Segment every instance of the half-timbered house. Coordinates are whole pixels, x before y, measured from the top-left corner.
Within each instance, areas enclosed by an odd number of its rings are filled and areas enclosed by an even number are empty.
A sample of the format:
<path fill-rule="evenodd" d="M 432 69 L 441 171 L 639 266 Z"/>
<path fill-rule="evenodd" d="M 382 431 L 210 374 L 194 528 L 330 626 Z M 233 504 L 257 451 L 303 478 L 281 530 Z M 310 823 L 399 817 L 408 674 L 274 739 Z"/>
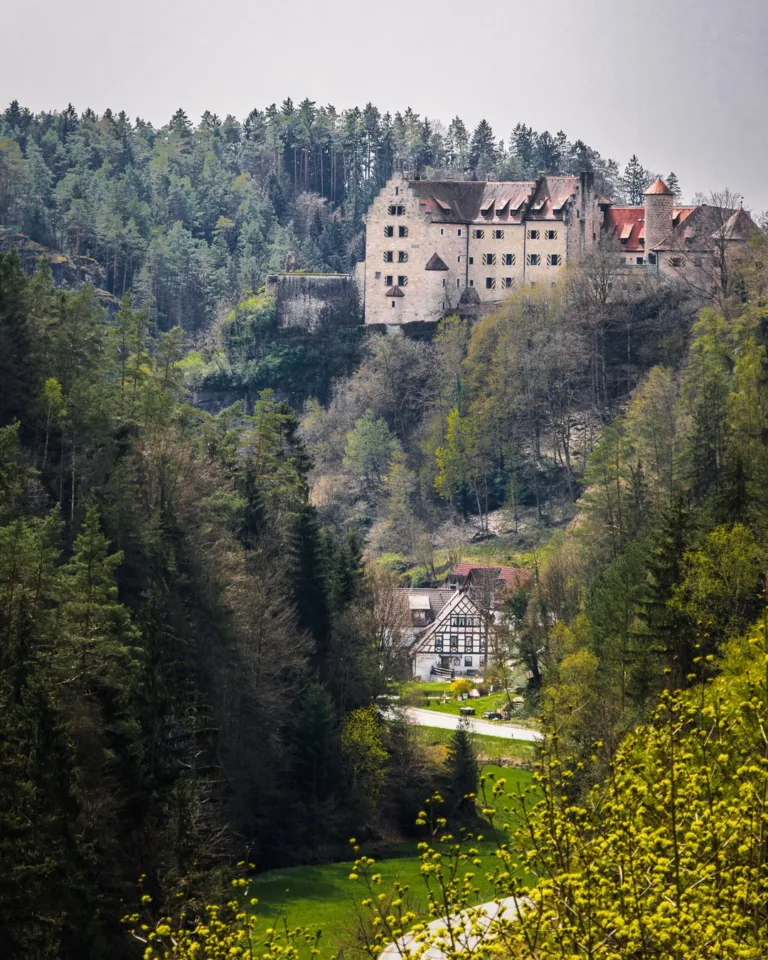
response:
<path fill-rule="evenodd" d="M 411 657 L 414 678 L 426 681 L 462 676 L 477 676 L 482 674 L 487 660 L 488 631 L 493 628 L 468 594 L 458 590 L 439 611 L 431 624 L 415 638 L 411 648 Z"/>

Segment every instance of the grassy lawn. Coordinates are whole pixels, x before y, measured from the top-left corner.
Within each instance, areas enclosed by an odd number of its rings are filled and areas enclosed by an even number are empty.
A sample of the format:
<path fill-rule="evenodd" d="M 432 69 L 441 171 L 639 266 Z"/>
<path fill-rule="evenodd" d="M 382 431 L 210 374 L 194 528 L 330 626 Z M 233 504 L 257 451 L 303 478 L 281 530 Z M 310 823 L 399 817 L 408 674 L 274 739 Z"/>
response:
<path fill-rule="evenodd" d="M 354 861 L 299 867 L 268 872 L 255 878 L 249 895 L 258 898 L 257 912 L 270 925 L 286 920 L 290 926 L 305 926 L 313 930 L 321 929 L 333 949 L 354 942 L 358 904 L 368 893 L 363 883 L 349 880 Z M 415 843 L 401 844 L 400 856 L 376 860 L 375 872 L 382 874 L 381 892 L 388 892 L 395 880 L 409 886 L 414 910 L 421 915 L 428 911 L 428 899 L 420 871 L 421 865 Z M 461 870 L 474 872 L 480 893 L 479 903 L 494 894 L 481 872 L 468 864 Z M 488 839 L 477 846 L 490 859 L 496 845 Z"/>
<path fill-rule="evenodd" d="M 490 761 L 497 760 L 502 757 L 514 758 L 532 762 L 535 758 L 536 748 L 532 743 L 482 735 L 476 735 L 476 744 L 478 755 Z M 453 731 L 437 728 L 413 726 L 413 735 L 424 745 L 432 748 L 437 759 L 444 760 Z"/>
<path fill-rule="evenodd" d="M 359 954 L 355 947 L 359 902 L 369 894 L 363 883 L 349 880 L 354 861 L 296 867 L 268 872 L 254 878 L 249 895 L 259 900 L 255 910 L 267 926 L 287 922 L 290 927 L 307 927 L 312 931 L 323 930 L 322 943 L 334 950 L 343 949 L 347 956 Z M 417 914 L 424 915 L 429 908 L 416 841 L 396 845 L 388 855 L 376 860 L 374 871 L 382 874 L 381 892 L 388 892 L 395 880 L 409 886 L 410 906 Z M 495 844 L 490 829 L 482 841 L 474 843 L 484 860 L 484 870 L 468 864 L 461 866 L 462 872 L 473 871 L 479 892 L 477 903 L 493 898 L 494 890 L 485 878 L 485 872 L 493 869 Z M 532 774 L 528 771 L 485 764 L 480 775 L 486 777 L 486 790 L 491 791 L 494 778 L 505 778 L 507 792 L 516 792 L 530 785 Z"/>

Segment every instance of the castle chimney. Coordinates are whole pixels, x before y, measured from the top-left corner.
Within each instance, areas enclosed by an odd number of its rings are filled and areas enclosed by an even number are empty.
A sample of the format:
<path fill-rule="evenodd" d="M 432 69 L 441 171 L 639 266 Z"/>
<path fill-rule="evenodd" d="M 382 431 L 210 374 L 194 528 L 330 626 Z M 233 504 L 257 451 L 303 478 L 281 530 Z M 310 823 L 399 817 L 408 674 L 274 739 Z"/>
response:
<path fill-rule="evenodd" d="M 645 250 L 650 251 L 664 240 L 672 231 L 673 221 L 674 195 L 662 179 L 658 179 L 645 192 Z"/>

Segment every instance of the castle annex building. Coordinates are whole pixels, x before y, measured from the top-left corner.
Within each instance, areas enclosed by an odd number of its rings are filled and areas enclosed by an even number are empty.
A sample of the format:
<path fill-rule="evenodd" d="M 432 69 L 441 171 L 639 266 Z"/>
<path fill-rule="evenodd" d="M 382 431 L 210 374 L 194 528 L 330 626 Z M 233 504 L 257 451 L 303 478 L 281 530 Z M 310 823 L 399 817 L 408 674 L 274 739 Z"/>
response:
<path fill-rule="evenodd" d="M 411 180 L 396 175 L 385 185 L 366 213 L 366 255 L 358 273 L 367 324 L 396 325 L 437 320 L 453 312 L 466 313 L 491 308 L 522 284 L 553 284 L 564 266 L 580 257 L 606 237 L 618 245 L 622 266 L 647 268 L 669 277 L 698 274 L 704 282 L 714 261 L 746 243 L 755 227 L 747 211 L 707 207 L 675 207 L 672 191 L 659 179 L 646 192 L 645 207 L 618 207 L 596 190 L 592 172 L 574 176 L 541 176 L 536 181 L 496 182 Z"/>

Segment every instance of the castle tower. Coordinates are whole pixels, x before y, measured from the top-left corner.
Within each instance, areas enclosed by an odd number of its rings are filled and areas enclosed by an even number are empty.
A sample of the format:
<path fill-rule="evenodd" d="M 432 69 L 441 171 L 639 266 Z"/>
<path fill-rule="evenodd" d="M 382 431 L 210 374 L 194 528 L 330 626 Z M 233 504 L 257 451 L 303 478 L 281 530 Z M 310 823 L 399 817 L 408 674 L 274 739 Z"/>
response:
<path fill-rule="evenodd" d="M 645 192 L 645 247 L 646 253 L 662 242 L 672 232 L 673 222 L 674 195 L 662 179 L 657 179 Z"/>

